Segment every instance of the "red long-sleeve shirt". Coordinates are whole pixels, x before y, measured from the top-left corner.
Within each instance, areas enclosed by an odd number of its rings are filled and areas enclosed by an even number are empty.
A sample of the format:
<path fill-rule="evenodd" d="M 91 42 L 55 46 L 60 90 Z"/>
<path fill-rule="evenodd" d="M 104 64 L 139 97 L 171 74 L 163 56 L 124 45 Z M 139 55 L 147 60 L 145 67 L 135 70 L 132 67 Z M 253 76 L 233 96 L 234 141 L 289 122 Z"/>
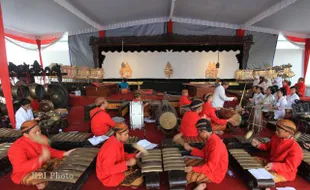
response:
<path fill-rule="evenodd" d="M 191 111 L 187 111 L 183 116 L 182 121 L 181 119 L 180 132 L 185 136 L 198 136 L 198 131 L 195 125 L 197 125 L 196 124 L 200 118 L 199 114 L 196 112 Z"/>
<path fill-rule="evenodd" d="M 195 148 L 191 151 L 191 155 L 200 157 L 204 159 L 205 161 L 203 165 L 199 166 L 195 166 L 193 167 L 193 171 L 198 173 L 202 173 L 207 177 L 213 182 L 216 183 L 220 183 L 224 178 L 226 174 L 228 167 L 228 154 L 227 149 L 223 142 L 222 141 L 216 134 L 212 134 L 207 140 L 205 145 L 203 149 L 201 150 Z"/>
<path fill-rule="evenodd" d="M 271 138 L 270 142 L 264 144 L 262 143 L 258 148 L 265 151 L 269 151 L 270 152 L 270 156 L 269 160 L 272 164 L 272 170 L 276 172 L 280 175 L 284 177 L 289 181 L 293 181 L 296 177 L 297 169 L 301 162 L 303 158 L 303 153 L 301 148 L 299 145 L 293 138 L 289 139 L 283 139 L 275 135 Z"/>
<path fill-rule="evenodd" d="M 22 180 L 25 176 L 31 172 L 37 171 L 40 167 L 41 168 L 44 163 L 43 162 L 39 162 L 39 158 L 42 153 L 42 145 L 33 141 L 27 137 L 23 136 L 13 143 L 8 152 L 8 156 L 11 163 L 13 167 L 13 169 L 11 177 L 12 181 L 17 184 L 20 184 Z M 46 146 L 50 152 L 52 158 L 62 158 L 65 151 L 61 151 L 54 149 L 53 150 L 50 146 Z"/>
<path fill-rule="evenodd" d="M 90 112 L 91 122 L 91 127 L 92 133 L 96 136 L 100 136 L 104 135 L 108 132 L 110 128 L 115 126 L 116 123 L 114 122 L 108 113 L 100 108 L 95 108 Z M 101 111 L 98 113 L 96 112 Z M 93 115 L 96 114 L 95 116 Z"/>
<path fill-rule="evenodd" d="M 203 106 L 202 113 L 201 111 L 200 116 L 207 115 L 205 116 L 211 119 L 211 126 L 212 124 L 213 123 L 222 125 L 226 125 L 227 124 L 227 120 L 223 119 L 219 119 L 216 114 L 216 108 L 213 108 L 211 103 L 207 102 L 205 102 Z"/>
<path fill-rule="evenodd" d="M 180 108 L 182 106 L 191 104 L 191 101 L 188 96 L 186 96 L 182 95 L 180 98 L 179 103 Z"/>
<path fill-rule="evenodd" d="M 294 85 L 298 88 L 298 94 L 301 96 L 305 96 L 305 93 L 306 87 L 304 82 L 299 82 Z"/>
<path fill-rule="evenodd" d="M 286 94 L 289 95 L 290 93 L 290 86 L 287 84 L 283 85 L 283 86 L 286 90 Z"/>
<path fill-rule="evenodd" d="M 125 178 L 124 172 L 129 168 L 127 166 L 125 161 L 135 157 L 135 154 L 128 154 L 124 152 L 124 144 L 119 141 L 113 136 L 112 135 L 105 143 L 101 148 L 97 157 L 96 170 L 97 177 L 103 184 L 104 185 L 108 187 L 115 187 L 119 185 Z"/>

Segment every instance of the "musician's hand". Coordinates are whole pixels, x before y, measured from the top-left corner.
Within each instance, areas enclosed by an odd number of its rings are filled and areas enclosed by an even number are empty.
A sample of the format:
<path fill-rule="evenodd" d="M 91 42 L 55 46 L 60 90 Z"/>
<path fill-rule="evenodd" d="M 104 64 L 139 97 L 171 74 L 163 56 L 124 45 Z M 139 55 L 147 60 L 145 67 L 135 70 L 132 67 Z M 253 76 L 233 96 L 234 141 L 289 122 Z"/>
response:
<path fill-rule="evenodd" d="M 68 151 L 66 151 L 63 155 L 63 157 L 65 157 L 69 156 L 72 152 L 76 150 L 77 149 L 72 149 Z"/>
<path fill-rule="evenodd" d="M 44 145 L 42 148 L 42 152 L 39 158 L 39 162 L 42 163 L 43 163 L 49 160 L 51 156 L 50 153 L 50 152 Z"/>
<path fill-rule="evenodd" d="M 185 167 L 185 172 L 188 173 L 192 171 L 192 166 L 187 166 L 189 167 Z"/>
<path fill-rule="evenodd" d="M 34 120 L 38 121 L 42 119 L 40 117 L 36 117 Z"/>
<path fill-rule="evenodd" d="M 138 152 L 135 157 L 137 158 L 141 158 L 143 153 L 142 152 Z"/>
<path fill-rule="evenodd" d="M 187 143 L 183 143 L 185 144 L 183 145 L 185 150 L 190 151 L 194 148 L 192 147 Z"/>
<path fill-rule="evenodd" d="M 132 158 L 128 160 L 127 159 L 126 164 L 128 166 L 134 166 L 136 163 L 136 159 L 134 158 Z"/>
<path fill-rule="evenodd" d="M 202 119 L 206 119 L 207 118 L 205 114 L 201 116 Z"/>
<path fill-rule="evenodd" d="M 272 163 L 268 163 L 265 167 L 266 170 L 268 171 L 272 170 L 273 163 L 272 165 Z"/>
<path fill-rule="evenodd" d="M 236 97 L 234 97 L 234 100 L 237 101 L 239 99 Z"/>
<path fill-rule="evenodd" d="M 259 147 L 261 143 L 261 142 L 254 138 L 253 138 L 251 143 L 253 147 L 254 146 L 255 147 Z"/>
<path fill-rule="evenodd" d="M 144 105 L 144 107 L 151 105 L 150 104 L 150 102 L 146 102 Z"/>

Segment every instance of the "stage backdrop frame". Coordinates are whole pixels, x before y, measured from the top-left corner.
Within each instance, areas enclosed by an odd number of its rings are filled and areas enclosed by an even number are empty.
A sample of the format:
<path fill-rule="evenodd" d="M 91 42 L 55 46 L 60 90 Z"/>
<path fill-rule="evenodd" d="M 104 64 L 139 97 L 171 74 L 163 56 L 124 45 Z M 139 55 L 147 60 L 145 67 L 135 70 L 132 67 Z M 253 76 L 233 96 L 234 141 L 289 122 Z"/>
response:
<path fill-rule="evenodd" d="M 239 50 L 241 52 L 236 55 L 239 65 L 239 69 L 246 69 L 249 56 L 249 52 L 252 44 L 254 44 L 252 35 L 242 36 L 244 37 L 234 36 L 203 35 L 202 36 L 194 35 L 163 34 L 162 35 L 148 36 L 134 36 L 112 37 L 107 37 L 103 38 L 92 36 L 90 39 L 89 43 L 92 48 L 93 53 L 94 67 L 99 67 L 104 58 L 100 52 L 121 52 L 123 48 L 124 52 L 144 51 L 145 52 L 149 51 L 153 52 L 155 51 L 162 52 L 171 51 L 175 52 L 188 51 L 200 51 L 228 51 L 232 50 L 235 51 Z"/>

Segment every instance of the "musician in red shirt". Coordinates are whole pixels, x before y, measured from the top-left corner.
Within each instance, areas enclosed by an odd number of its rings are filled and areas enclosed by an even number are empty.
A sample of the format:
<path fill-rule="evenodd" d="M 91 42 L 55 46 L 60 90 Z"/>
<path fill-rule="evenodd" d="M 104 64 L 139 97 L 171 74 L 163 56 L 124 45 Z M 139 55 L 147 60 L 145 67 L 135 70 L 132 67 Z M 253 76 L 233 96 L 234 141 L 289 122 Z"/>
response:
<path fill-rule="evenodd" d="M 195 126 L 195 125 L 200 118 L 199 114 L 202 110 L 202 106 L 203 102 L 201 100 L 197 99 L 195 101 L 194 99 L 190 105 L 190 109 L 192 110 L 186 112 L 183 116 L 181 122 L 180 128 L 180 132 L 185 136 L 198 136 L 198 132 Z"/>
<path fill-rule="evenodd" d="M 298 90 L 297 94 L 301 97 L 306 95 L 305 94 L 306 87 L 304 82 L 304 78 L 299 78 L 298 81 L 299 82 L 295 84 L 295 88 L 296 86 Z"/>
<path fill-rule="evenodd" d="M 96 136 L 101 136 L 106 134 L 110 129 L 111 128 L 115 126 L 115 123 L 110 116 L 106 111 L 106 110 L 108 107 L 108 103 L 104 97 L 100 97 L 95 100 L 95 103 L 97 107 L 92 110 L 91 110 L 90 114 L 91 120 L 90 118 L 91 126 L 91 132 Z"/>
<path fill-rule="evenodd" d="M 45 189 L 46 183 L 44 177 L 49 178 L 51 177 L 50 173 L 46 173 L 47 171 L 51 171 L 60 165 L 61 161 L 61 158 L 68 156 L 73 150 L 68 151 L 66 152 L 53 149 L 48 145 L 46 136 L 41 135 L 41 131 L 37 121 L 33 120 L 30 120 L 23 123 L 21 127 L 22 136 L 12 144 L 8 151 L 8 156 L 13 168 L 11 178 L 13 182 L 17 184 L 30 185 L 36 185 L 38 189 Z"/>
<path fill-rule="evenodd" d="M 228 155 L 227 148 L 219 137 L 215 134 L 212 131 L 211 125 L 209 121 L 205 119 L 201 119 L 197 122 L 196 126 L 199 133 L 200 137 L 206 139 L 206 143 L 203 149 L 201 150 L 191 147 L 188 143 L 184 143 L 184 148 L 189 151 L 191 151 L 191 155 L 194 156 L 201 157 L 202 160 L 187 158 L 185 159 L 186 165 L 185 172 L 187 172 L 187 180 L 189 184 L 194 182 L 199 183 L 195 190 L 203 190 L 207 187 L 206 183 L 220 183 L 224 178 L 226 174 L 228 167 Z"/>
<path fill-rule="evenodd" d="M 140 153 L 136 154 L 129 154 L 124 152 L 124 142 L 128 140 L 129 134 L 128 136 L 129 131 L 128 126 L 124 123 L 117 123 L 115 127 L 113 128 L 114 132 L 114 136 L 110 137 L 101 148 L 99 152 L 97 157 L 96 170 L 97 177 L 105 186 L 110 187 L 115 187 L 119 185 L 126 186 L 136 187 L 140 186 L 143 182 L 143 177 L 139 171 L 131 170 L 128 167 L 136 165 L 136 157 L 140 157 Z M 131 179 L 126 179 L 126 177 L 131 175 L 136 176 Z"/>
<path fill-rule="evenodd" d="M 290 93 L 290 88 L 291 82 L 287 80 L 285 80 L 281 83 L 283 84 L 283 88 L 287 89 L 286 90 L 286 94 L 289 95 Z"/>
<path fill-rule="evenodd" d="M 179 103 L 179 107 L 189 105 L 191 104 L 191 101 L 188 96 L 189 96 L 188 90 L 187 89 L 183 89 L 182 92 L 182 96 L 180 98 Z"/>
<path fill-rule="evenodd" d="M 297 169 L 301 162 L 303 158 L 303 154 L 302 150 L 300 146 L 294 139 L 294 134 L 296 130 L 296 125 L 290 120 L 281 119 L 283 120 L 279 120 L 276 124 L 276 135 L 274 135 L 268 143 L 260 143 L 255 137 L 252 141 L 252 145 L 264 151 L 270 151 L 270 156 L 268 162 L 264 169 L 268 170 L 275 177 L 274 180 L 275 183 L 289 181 L 293 181 L 296 177 Z"/>

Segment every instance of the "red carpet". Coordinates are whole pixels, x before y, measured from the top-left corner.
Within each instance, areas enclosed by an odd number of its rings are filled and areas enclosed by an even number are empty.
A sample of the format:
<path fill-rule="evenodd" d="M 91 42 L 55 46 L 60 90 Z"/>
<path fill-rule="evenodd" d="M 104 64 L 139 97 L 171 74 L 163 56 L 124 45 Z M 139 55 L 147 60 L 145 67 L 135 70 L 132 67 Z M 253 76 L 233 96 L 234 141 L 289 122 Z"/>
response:
<path fill-rule="evenodd" d="M 88 122 L 84 122 L 84 110 L 83 106 L 93 103 L 93 102 L 96 97 L 84 98 L 86 97 L 71 97 L 74 99 L 70 99 L 70 103 L 75 103 L 72 105 L 78 105 L 71 108 L 69 112 L 68 120 L 69 124 L 69 128 L 68 128 L 63 131 L 79 131 L 88 132 Z M 130 131 L 130 136 L 136 136 L 141 138 L 145 138 L 153 143 L 160 144 L 164 136 L 162 132 L 158 130 L 155 124 L 146 124 L 145 130 L 138 130 Z M 247 188 L 244 183 L 240 178 L 235 172 L 236 178 L 233 178 L 227 175 L 221 184 L 209 184 L 208 187 L 209 190 L 224 190 L 222 189 L 231 190 L 246 190 Z M 35 187 L 31 187 L 20 185 L 14 185 L 10 178 L 11 173 L 10 173 L 0 179 L 0 183 L 1 189 L 6 190 L 35 190 Z M 93 171 L 84 185 L 82 189 L 84 190 L 95 189 L 116 189 L 125 190 L 130 188 L 119 187 L 117 188 L 108 188 L 104 187 L 96 177 L 95 171 Z M 310 190 L 310 184 L 300 177 L 298 176 L 295 181 L 291 182 L 277 184 L 278 188 L 279 187 L 291 186 L 298 190 Z M 168 178 L 167 173 L 161 173 L 161 190 L 168 190 Z M 270 137 L 273 133 L 267 129 L 266 129 L 261 132 L 261 136 Z M 237 134 L 229 133 L 224 134 L 223 137 L 230 137 L 238 135 L 244 135 L 245 131 L 243 130 Z M 187 190 L 193 189 L 193 186 L 188 186 Z M 114 112 L 109 112 L 113 117 L 116 113 Z M 120 94 L 111 98 L 114 98 L 122 96 Z M 139 190 L 145 189 L 145 187 L 140 187 Z M 125 122 L 129 123 L 127 117 Z"/>

